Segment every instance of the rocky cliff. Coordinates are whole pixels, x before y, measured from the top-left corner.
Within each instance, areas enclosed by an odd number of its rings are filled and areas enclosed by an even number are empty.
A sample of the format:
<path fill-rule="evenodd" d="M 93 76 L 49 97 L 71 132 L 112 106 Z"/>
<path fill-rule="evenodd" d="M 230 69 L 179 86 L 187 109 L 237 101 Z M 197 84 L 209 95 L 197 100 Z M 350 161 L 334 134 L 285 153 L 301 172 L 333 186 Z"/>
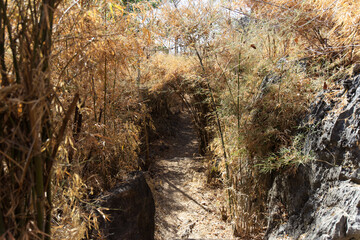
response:
<path fill-rule="evenodd" d="M 269 212 L 268 227 L 266 239 L 314 239 L 318 240 L 343 239 L 351 240 L 360 239 L 360 150 L 359 146 L 360 140 L 360 75 L 353 77 L 349 77 L 341 82 L 343 86 L 337 89 L 325 90 L 317 96 L 310 108 L 310 112 L 304 121 L 304 125 L 307 130 L 304 152 L 314 154 L 316 160 L 301 165 L 294 171 L 280 174 L 276 176 L 269 194 L 268 203 Z"/>

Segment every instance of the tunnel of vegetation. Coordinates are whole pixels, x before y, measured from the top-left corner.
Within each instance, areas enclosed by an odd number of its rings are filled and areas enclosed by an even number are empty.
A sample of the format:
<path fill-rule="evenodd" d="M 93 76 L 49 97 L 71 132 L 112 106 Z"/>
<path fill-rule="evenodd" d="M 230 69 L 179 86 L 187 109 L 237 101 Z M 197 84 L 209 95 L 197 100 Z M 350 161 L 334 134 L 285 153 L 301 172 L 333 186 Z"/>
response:
<path fill-rule="evenodd" d="M 202 86 L 203 82 L 187 82 L 182 79 L 174 79 L 168 82 L 155 91 L 151 92 L 147 90 L 144 99 L 148 109 L 150 118 L 147 124 L 150 131 L 149 134 L 149 142 L 156 140 L 160 134 L 173 134 L 171 125 L 177 123 L 172 121 L 172 116 L 179 114 L 184 111 L 187 111 L 191 114 L 193 122 L 199 141 L 199 153 L 204 156 L 207 152 L 207 148 L 211 139 L 212 133 L 208 130 L 212 120 L 213 110 L 209 103 L 206 101 L 208 97 L 208 91 Z M 143 152 L 146 157 L 146 143 L 143 143 Z"/>
<path fill-rule="evenodd" d="M 125 180 L 128 173 L 140 169 L 147 170 L 152 164 L 151 143 L 162 134 L 171 134 L 171 116 L 183 109 L 191 113 L 199 141 L 199 152 L 204 155 L 210 153 L 210 165 L 224 186 L 227 198 L 227 210 L 234 223 L 235 235 L 249 238 L 262 237 L 266 223 L 266 205 L 269 189 L 277 174 L 295 172 L 299 165 L 310 161 L 312 157 L 302 152 L 306 130 L 298 126 L 310 102 L 318 91 L 350 87 L 344 80 L 350 77 L 352 64 L 359 60 L 359 47 L 358 12 L 348 0 L 290 1 L 286 0 L 262 1 L 188 1 L 186 5 L 178 1 L 88 1 L 52 0 L 8 1 L 0 0 L 0 66 L 1 70 L 0 95 L 0 237 L 20 239 L 25 238 L 83 239 L 91 229 L 98 227 L 97 220 L 103 209 L 94 203 L 93 199 Z"/>

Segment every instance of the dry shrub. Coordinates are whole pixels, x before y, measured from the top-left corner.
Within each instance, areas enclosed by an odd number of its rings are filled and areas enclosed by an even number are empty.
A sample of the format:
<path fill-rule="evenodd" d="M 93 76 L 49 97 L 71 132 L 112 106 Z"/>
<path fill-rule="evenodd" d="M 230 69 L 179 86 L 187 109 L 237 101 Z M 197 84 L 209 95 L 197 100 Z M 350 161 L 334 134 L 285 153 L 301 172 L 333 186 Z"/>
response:
<path fill-rule="evenodd" d="M 198 64 L 197 58 L 193 56 L 175 56 L 159 54 L 150 58 L 147 69 L 144 76 L 145 84 L 149 86 L 149 107 L 153 113 L 152 116 L 156 117 L 154 113 L 158 114 L 157 118 L 163 119 L 173 108 L 175 113 L 180 109 L 189 111 L 192 116 L 196 131 L 200 142 L 199 151 L 202 155 L 206 153 L 212 134 L 210 127 L 212 119 L 212 109 L 209 103 L 209 91 L 205 78 L 198 73 L 202 72 L 201 68 Z"/>
<path fill-rule="evenodd" d="M 261 1 L 245 0 L 247 6 L 251 7 L 254 12 L 261 20 L 266 19 L 276 19 L 282 22 L 281 27 L 285 25 L 291 27 L 294 31 L 296 35 L 295 40 L 300 43 L 304 44 L 304 50 L 310 55 L 325 55 L 331 58 L 344 58 L 345 63 L 357 61 L 359 56 L 359 41 L 360 39 L 358 21 L 359 23 L 359 10 L 355 7 L 357 2 L 353 0 L 342 0 L 338 1 L 326 0 L 309 1 L 293 0 L 281 0 Z"/>
<path fill-rule="evenodd" d="M 315 92 L 322 88 L 325 82 L 329 85 L 335 84 L 331 81 L 342 79 L 346 74 L 346 65 L 357 60 L 358 50 L 358 34 L 356 18 L 348 17 L 356 13 L 357 9 L 349 9 L 353 1 L 246 1 L 251 10 L 249 24 L 236 30 L 242 32 L 223 35 L 221 41 L 223 49 L 218 51 L 218 64 L 227 76 L 226 84 L 219 82 L 222 121 L 225 129 L 225 140 L 229 157 L 228 164 L 230 171 L 229 188 L 231 192 L 230 198 L 237 235 L 246 238 L 254 238 L 266 224 L 266 210 L 267 190 L 272 182 L 270 171 L 293 167 L 301 161 L 307 161 L 310 157 L 302 155 L 294 145 L 294 136 L 297 132 L 297 126 Z M 221 156 L 221 143 L 219 137 L 212 142 L 212 148 L 217 155 Z M 277 81 L 263 88 L 262 83 L 266 76 L 278 77 Z M 232 4 L 231 9 L 238 13 L 248 13 L 243 5 Z M 223 175 L 226 176 L 226 162 L 222 166 Z M 231 33 L 234 25 L 230 26 L 227 33 Z"/>
<path fill-rule="evenodd" d="M 89 237 L 89 230 L 97 228 L 97 217 L 104 217 L 101 207 L 93 204 L 94 197 L 109 190 L 127 177 L 127 173 L 139 169 L 138 156 L 140 152 L 140 145 L 145 139 L 141 134 L 143 126 L 143 119 L 147 112 L 146 105 L 144 105 L 137 80 L 142 63 L 146 56 L 146 48 L 151 42 L 151 37 L 147 31 L 147 27 L 138 20 L 145 16 L 149 7 L 148 3 L 127 6 L 111 2 L 101 2 L 95 1 L 72 5 L 66 1 L 56 16 L 61 23 L 56 30 L 54 43 L 57 57 L 53 59 L 53 71 L 59 102 L 54 102 L 55 119 L 59 120 L 71 97 L 74 93 L 78 92 L 80 96 L 71 125 L 69 126 L 65 140 L 61 146 L 61 151 L 57 157 L 54 203 L 57 207 L 54 211 L 55 215 L 54 238 L 80 239 L 84 236 Z M 126 12 L 126 9 L 133 10 L 137 12 Z M 142 33 L 137 32 L 141 27 Z"/>
<path fill-rule="evenodd" d="M 64 133 L 64 129 L 69 119 L 66 115 L 62 117 L 62 128 L 54 130 L 51 103 L 54 99 L 52 92 L 52 85 L 50 81 L 50 67 L 52 29 L 54 20 L 53 15 L 56 8 L 57 1 L 33 1 L 30 7 L 23 2 L 0 2 L 0 60 L 1 64 L 0 97 L 1 101 L 0 108 L 0 181 L 1 185 L 0 196 L 0 237 L 10 239 L 49 238 L 51 219 L 51 188 L 52 184 L 51 173 L 55 155 Z M 73 111 L 74 103 L 67 110 L 68 114 Z"/>
<path fill-rule="evenodd" d="M 277 152 L 281 147 L 290 145 L 292 137 L 297 129 L 297 125 L 307 109 L 309 98 L 306 87 L 301 86 L 301 79 L 293 78 L 288 78 L 285 76 L 277 80 L 280 82 L 268 86 L 263 96 L 256 99 L 249 110 L 249 114 L 244 125 L 244 142 L 248 151 L 251 156 L 264 157 L 268 156 L 269 153 Z"/>
<path fill-rule="evenodd" d="M 50 233 L 49 222 L 53 223 L 52 237 L 60 239 L 82 239 L 89 229 L 97 226 L 97 216 L 101 216 L 101 207 L 92 205 L 91 198 L 112 188 L 125 177 L 127 172 L 138 169 L 138 156 L 143 138 L 141 131 L 143 125 L 142 118 L 148 113 L 140 94 L 137 80 L 142 63 L 147 55 L 152 40 L 150 32 L 152 22 L 143 23 L 140 18 L 147 18 L 151 8 L 151 2 L 136 3 L 130 6 L 110 1 L 39 1 L 33 3 L 10 1 L 8 5 L 0 4 L 0 19 L 1 81 L 0 96 L 1 100 L 0 119 L 1 128 L 0 137 L 0 177 L 1 183 L 7 182 L 8 188 L 1 188 L 0 219 L 0 235 L 5 232 L 19 239 L 38 234 L 43 239 L 42 232 Z M 51 17 L 44 15 L 43 4 L 49 4 L 52 11 L 56 2 L 57 9 Z M 48 34 L 50 25 L 53 29 L 52 41 Z M 11 35 L 6 31 L 12 27 Z M 49 50 L 51 46 L 53 50 L 51 56 Z M 4 16 L 10 17 L 9 23 Z M 43 208 L 47 213 L 40 213 Z"/>
<path fill-rule="evenodd" d="M 235 223 L 235 234 L 244 238 L 255 238 L 262 239 L 266 220 L 266 209 L 267 191 L 271 185 L 271 174 L 266 174 L 258 167 L 274 154 L 278 154 L 279 150 L 291 145 L 301 116 L 305 113 L 310 100 L 316 90 L 320 88 L 321 77 L 310 82 L 307 70 L 301 59 L 306 56 L 296 40 L 296 34 L 292 31 L 288 31 L 287 25 L 283 28 L 273 22 L 251 21 L 245 27 L 238 25 L 229 25 L 227 34 L 218 39 L 220 48 L 216 49 L 214 54 L 216 58 L 212 58 L 207 62 L 213 62 L 212 69 L 211 82 L 216 90 L 215 96 L 220 107 L 218 108 L 223 126 L 228 160 L 224 159 L 219 165 L 222 172 L 224 181 L 228 186 L 230 193 L 229 199 L 231 212 Z M 218 156 L 222 156 L 221 138 L 215 138 L 210 145 L 212 151 Z M 227 175 L 226 165 L 230 169 Z M 269 79 L 273 80 L 266 84 Z M 216 125 L 213 130 L 217 131 Z"/>
<path fill-rule="evenodd" d="M 144 85 L 149 87 L 151 91 L 156 91 L 160 88 L 167 84 L 174 84 L 178 85 L 185 84 L 185 81 L 195 76 L 198 69 L 195 64 L 196 59 L 192 56 L 175 56 L 161 53 L 157 53 L 150 58 L 146 64 L 147 67 L 144 69 L 142 81 Z"/>
<path fill-rule="evenodd" d="M 245 238 L 260 238 L 265 222 L 266 191 L 271 179 L 255 166 L 292 144 L 299 118 L 304 112 L 313 92 L 321 88 L 325 77 L 332 75 L 334 80 L 340 79 L 347 67 L 339 67 L 358 60 L 359 51 L 358 12 L 355 1 L 345 0 L 334 1 L 330 0 L 303 1 L 299 0 L 274 0 L 268 1 L 248 0 L 231 3 L 229 7 L 224 4 L 214 4 L 210 1 L 195 1 L 174 8 L 174 2 L 160 6 L 157 12 L 151 10 L 151 3 L 146 1 L 130 5 L 117 4 L 113 1 L 62 1 L 54 15 L 53 54 L 50 63 L 52 73 L 50 78 L 46 67 L 39 56 L 30 56 L 28 51 L 34 44 L 28 43 L 28 47 L 17 47 L 20 54 L 18 60 L 23 62 L 21 72 L 13 63 L 9 34 L 4 39 L 2 59 L 10 68 L 1 70 L 0 109 L 0 123 L 3 128 L 0 134 L 1 157 L 0 181 L 13 183 L 1 189 L 0 232 L 4 232 L 1 223 L 5 222 L 13 235 L 20 236 L 24 230 L 28 234 L 39 233 L 32 221 L 22 222 L 20 212 L 26 212 L 34 220 L 36 213 L 34 204 L 40 200 L 33 197 L 35 177 L 32 171 L 23 170 L 23 165 L 34 169 L 34 163 L 28 164 L 29 156 L 39 153 L 48 154 L 54 146 L 59 146 L 59 153 L 52 159 L 54 168 L 53 190 L 54 238 L 80 238 L 87 234 L 89 228 L 96 228 L 98 215 L 102 215 L 101 209 L 91 204 L 91 197 L 111 188 L 129 172 L 139 167 L 138 157 L 143 151 L 141 144 L 146 142 L 146 132 L 151 126 L 150 115 L 159 114 L 159 118 L 174 113 L 180 99 L 192 114 L 198 133 L 202 154 L 207 150 L 223 158 L 223 139 L 228 157 L 216 162 L 230 193 L 229 201 L 235 223 L 236 234 Z M 32 33 L 25 34 L 21 32 L 36 26 L 30 19 L 27 11 L 22 12 L 26 25 L 19 27 L 20 9 L 27 9 L 24 2 L 19 5 L 10 5 L 14 11 L 11 19 L 17 44 L 27 43 Z M 264 76 L 278 76 L 280 80 L 267 86 L 265 91 L 261 86 Z M 41 130 L 34 119 L 45 114 L 43 122 L 52 126 Z M 242 23 L 231 17 L 233 13 L 242 18 L 248 14 L 249 19 Z M 24 85 L 20 86 L 16 74 L 24 72 Z M 62 142 L 55 139 L 58 132 L 64 134 Z M 64 119 L 70 123 L 66 129 L 61 128 Z M 177 56 L 152 52 L 174 52 Z M 73 109 L 74 115 L 67 116 L 68 109 Z M 308 67 L 300 67 L 302 59 Z M 5 19 L 0 16 L 0 23 L 5 23 Z M 42 134 L 41 140 L 35 132 Z M 310 82 L 309 75 L 315 78 Z M 0 30 L 6 29 L 0 24 Z M 47 179 L 50 173 L 45 171 Z"/>

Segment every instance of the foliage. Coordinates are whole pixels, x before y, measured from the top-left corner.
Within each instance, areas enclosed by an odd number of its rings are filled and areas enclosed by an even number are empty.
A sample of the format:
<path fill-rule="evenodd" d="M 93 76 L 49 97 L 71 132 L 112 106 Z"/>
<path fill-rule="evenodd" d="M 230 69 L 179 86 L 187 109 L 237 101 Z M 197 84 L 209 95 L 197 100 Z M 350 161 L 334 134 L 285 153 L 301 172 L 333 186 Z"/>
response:
<path fill-rule="evenodd" d="M 89 230 L 97 227 L 97 216 L 105 217 L 100 207 L 93 205 L 91 198 L 114 187 L 129 172 L 149 165 L 149 131 L 162 126 L 150 117 L 160 118 L 172 114 L 173 106 L 183 105 L 191 112 L 198 135 L 201 154 L 212 153 L 215 159 L 212 174 L 222 177 L 228 198 L 228 208 L 235 222 L 235 234 L 245 238 L 261 238 L 266 219 L 265 208 L 268 187 L 273 173 L 313 159 L 302 153 L 297 130 L 298 124 L 314 94 L 325 86 L 332 87 L 350 71 L 349 66 L 359 58 L 358 10 L 352 6 L 357 3 L 350 0 L 327 0 L 305 1 L 295 0 L 191 1 L 184 5 L 177 1 L 67 1 L 37 0 L 32 3 L 0 0 L 0 63 L 1 67 L 0 106 L 0 181 L 7 185 L 1 189 L 0 218 L 0 233 L 17 238 L 35 237 L 44 238 L 44 232 L 55 238 L 79 239 L 89 235 Z M 145 164 L 138 157 L 146 154 Z M 50 221 L 53 225 L 50 233 Z"/>
<path fill-rule="evenodd" d="M 52 32 L 54 17 L 54 11 L 59 1 L 53 0 L 47 1 L 34 1 L 32 5 L 27 6 L 24 2 L 9 2 L 0 1 L 0 60 L 1 64 L 0 113 L 0 179 L 1 183 L 0 198 L 0 236 L 19 239 L 32 238 L 47 238 L 50 233 L 51 215 L 51 173 L 57 151 L 64 134 L 64 129 L 74 108 L 78 95 L 75 95 L 73 102 L 67 109 L 67 113 L 62 116 L 62 126 L 57 129 L 53 129 L 53 118 L 51 108 L 51 103 L 54 99 L 52 95 L 52 85 L 50 79 L 50 61 L 52 42 Z"/>
<path fill-rule="evenodd" d="M 145 23 L 139 22 L 139 18 L 145 18 L 149 8 L 149 3 L 136 3 L 136 13 L 125 14 L 125 7 L 115 1 L 83 1 L 79 2 L 67 1 L 45 1 L 34 1 L 33 5 L 25 2 L 19 3 L 10 1 L 8 6 L 1 0 L 0 48 L 1 52 L 1 140 L 1 159 L 0 177 L 3 188 L 1 189 L 0 222 L 0 235 L 6 234 L 21 239 L 38 234 L 38 238 L 44 238 L 43 232 L 59 239 L 80 239 L 92 228 L 97 227 L 97 216 L 102 216 L 100 207 L 92 205 L 90 199 L 101 192 L 108 190 L 125 177 L 127 172 L 138 168 L 137 157 L 141 140 L 142 116 L 146 111 L 139 94 L 136 79 L 141 59 L 146 57 L 145 49 L 152 41 Z M 50 222 L 53 224 L 51 233 Z"/>
<path fill-rule="evenodd" d="M 310 154 L 303 153 L 304 141 L 304 135 L 300 134 L 295 136 L 292 145 L 288 147 L 281 148 L 277 154 L 273 153 L 260 164 L 259 165 L 261 172 L 266 173 L 274 171 L 278 171 L 285 168 L 291 168 L 291 167 L 295 168 L 299 165 L 308 163 L 314 160 L 314 157 Z"/>
<path fill-rule="evenodd" d="M 140 145 L 146 137 L 141 135 L 147 110 L 139 90 L 138 78 L 142 60 L 146 58 L 146 49 L 152 41 L 147 27 L 151 25 L 138 20 L 147 16 L 149 7 L 148 3 L 138 3 L 128 10 L 137 9 L 136 13 L 132 12 L 127 13 L 125 6 L 112 1 L 88 3 L 80 8 L 74 6 L 68 10 L 65 3 L 62 14 L 62 23 L 54 34 L 57 40 L 55 44 L 57 58 L 53 58 L 53 65 L 60 67 L 52 72 L 55 80 L 57 79 L 57 93 L 63 105 L 77 91 L 80 96 L 76 109 L 73 122 L 61 147 L 55 168 L 57 183 L 59 184 L 58 193 L 55 198 L 57 210 L 63 213 L 55 220 L 58 226 L 68 226 L 65 228 L 55 227 L 54 237 L 80 238 L 90 230 L 97 227 L 97 216 L 105 217 L 100 206 L 93 205 L 91 198 L 114 187 L 117 183 L 125 179 L 128 172 L 139 169 L 138 156 L 140 152 Z M 61 105 L 54 104 L 57 114 L 61 114 Z"/>
<path fill-rule="evenodd" d="M 354 8 L 356 1 L 350 0 L 333 1 L 329 0 L 304 1 L 296 0 L 280 0 L 262 1 L 244 0 L 258 16 L 262 16 L 267 19 L 277 19 L 287 25 L 292 27 L 296 32 L 296 36 L 295 40 L 300 44 L 305 44 L 305 51 L 310 55 L 323 55 L 335 58 L 345 58 L 348 62 L 358 61 L 359 50 L 358 49 L 359 37 L 360 37 L 358 28 L 359 16 L 357 8 Z"/>

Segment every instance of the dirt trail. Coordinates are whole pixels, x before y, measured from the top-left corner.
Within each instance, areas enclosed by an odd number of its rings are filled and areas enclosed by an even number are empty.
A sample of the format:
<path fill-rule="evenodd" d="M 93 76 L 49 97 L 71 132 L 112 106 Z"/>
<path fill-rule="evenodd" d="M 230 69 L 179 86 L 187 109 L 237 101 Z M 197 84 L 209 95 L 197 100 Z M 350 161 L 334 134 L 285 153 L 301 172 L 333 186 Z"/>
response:
<path fill-rule="evenodd" d="M 166 239 L 233 239 L 231 224 L 222 220 L 219 211 L 222 205 L 226 205 L 221 196 L 221 189 L 217 188 L 211 188 L 206 185 L 205 166 L 201 158 L 197 155 L 198 145 L 196 135 L 192 127 L 190 116 L 186 113 L 182 113 L 176 122 L 176 131 L 173 137 L 169 136 L 162 140 L 165 143 L 156 157 L 156 162 L 151 172 L 153 173 L 155 182 L 154 191 L 156 206 L 156 217 L 155 215 L 156 226 L 155 239 L 159 240 Z"/>

